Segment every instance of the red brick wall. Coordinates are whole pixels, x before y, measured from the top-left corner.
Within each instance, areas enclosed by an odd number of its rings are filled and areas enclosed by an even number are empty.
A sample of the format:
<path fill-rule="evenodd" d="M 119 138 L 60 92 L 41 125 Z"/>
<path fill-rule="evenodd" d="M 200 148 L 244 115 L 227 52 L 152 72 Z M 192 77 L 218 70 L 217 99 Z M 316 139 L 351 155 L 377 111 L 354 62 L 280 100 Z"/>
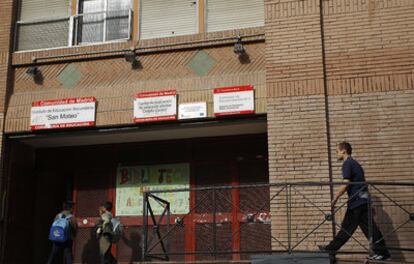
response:
<path fill-rule="evenodd" d="M 14 89 L 10 99 L 5 130 L 8 132 L 29 131 L 31 102 L 39 100 L 77 97 L 82 96 L 95 96 L 98 102 L 96 120 L 98 126 L 109 125 L 131 124 L 133 119 L 133 95 L 139 92 L 146 91 L 176 89 L 179 95 L 178 99 L 179 103 L 206 101 L 208 105 L 208 115 L 213 117 L 213 89 L 221 87 L 250 84 L 255 86 L 256 108 L 256 113 L 266 113 L 265 72 L 264 66 L 265 56 L 264 43 L 245 44 L 251 63 L 242 64 L 233 50 L 233 46 L 204 48 L 204 50 L 215 61 L 215 65 L 206 75 L 201 77 L 188 67 L 188 63 L 199 50 L 193 49 L 140 55 L 139 59 L 142 65 L 142 69 L 131 69 L 131 64 L 125 61 L 124 57 L 77 61 L 40 65 L 39 67 L 43 77 L 43 82 L 35 83 L 32 77 L 26 74 L 27 67 L 15 67 Z M 80 72 L 81 79 L 72 89 L 65 89 L 58 79 L 58 75 L 68 64 L 72 64 Z"/>
<path fill-rule="evenodd" d="M 330 153 L 334 159 L 335 144 L 346 139 L 354 145 L 356 157 L 364 166 L 368 180 L 397 181 L 412 181 L 414 177 L 412 149 L 410 145 L 414 138 L 411 132 L 414 127 L 412 120 L 414 108 L 414 55 L 412 51 L 414 47 L 414 1 L 382 0 L 324 0 L 323 12 L 325 67 L 327 99 L 324 92 L 322 41 L 319 0 L 270 0 L 266 2 L 266 65 L 268 104 L 268 132 L 270 181 L 276 183 L 287 181 L 329 181 L 327 120 L 331 137 Z M 323 214 L 315 209 L 311 210 L 312 202 L 329 211 L 323 204 L 329 201 L 328 189 L 316 190 L 309 188 L 306 194 L 310 201 L 306 203 L 295 197 L 301 194 L 293 193 L 293 204 L 299 207 L 299 213 L 292 212 L 293 220 L 292 242 L 304 236 L 307 230 L 323 219 Z M 376 200 L 376 218 L 385 234 L 406 220 L 407 215 L 374 189 L 372 192 Z M 284 195 L 273 202 L 273 236 L 287 243 L 286 211 L 283 207 Z M 410 212 L 412 209 L 412 188 L 395 188 L 385 187 L 384 191 Z M 386 238 L 390 246 L 413 247 L 413 242 L 409 240 L 412 224 L 402 229 Z M 320 232 L 304 241 L 303 248 L 316 249 L 315 244 L 330 240 L 329 227 L 324 225 Z M 333 160 L 332 167 L 334 180 L 340 180 L 340 165 Z M 351 241 L 344 249 L 361 250 L 361 246 Z M 392 252 L 398 258 L 411 259 L 408 254 Z M 275 249 L 283 248 L 278 241 L 272 241 Z M 366 240 L 358 233 L 357 238 L 367 246 Z M 340 221 L 343 215 L 342 210 L 336 218 Z M 273 194 L 279 190 L 274 187 Z"/>
<path fill-rule="evenodd" d="M 366 93 L 350 95 L 333 96 L 329 98 L 332 142 L 338 142 L 345 140 L 353 143 L 354 148 L 354 156 L 363 166 L 367 181 L 413 182 L 414 173 L 413 152 L 414 137 L 412 131 L 414 127 L 414 90 L 386 92 Z M 370 189 L 374 202 L 374 207 L 377 213 L 375 217 L 383 233 L 390 234 L 386 238 L 387 245 L 392 247 L 413 248 L 412 232 L 413 222 L 402 225 L 410 218 L 404 210 L 411 212 L 414 210 L 413 195 L 414 187 L 400 187 L 378 186 Z M 413 255 L 399 251 L 393 251 L 393 259 L 401 259 L 412 260 Z M 340 163 L 333 163 L 334 179 L 340 180 Z M 363 249 L 355 241 L 351 241 L 344 249 L 359 250 Z M 360 232 L 358 236 L 360 241 L 366 241 Z M 403 226 L 395 233 L 391 232 L 400 225 Z M 338 216 L 341 220 L 344 210 L 343 209 Z M 390 199 L 394 200 L 399 206 L 395 205 Z M 335 150 L 332 148 L 332 156 Z"/>
<path fill-rule="evenodd" d="M 326 132 L 326 122 L 323 74 L 320 16 L 318 1 L 314 0 L 307 1 L 266 1 L 266 66 L 268 102 L 267 108 L 268 118 L 268 127 L 269 161 L 270 182 L 274 183 L 312 181 L 328 181 L 328 152 Z M 289 240 L 287 226 L 287 210 L 285 206 L 285 191 L 271 202 L 272 206 L 272 235 L 283 243 L 283 247 L 276 239 L 272 242 L 274 249 L 282 249 L 290 243 L 290 247 L 295 247 L 313 228 L 323 221 L 324 216 L 305 199 L 315 200 L 315 205 L 329 212 L 327 205 L 329 198 L 329 188 L 310 187 L 306 188 L 292 187 L 290 191 L 292 196 L 292 232 Z M 325 237 L 329 238 L 330 224 L 328 222 L 294 249 L 315 250 L 317 244 L 324 243 Z M 277 192 L 279 188 L 273 188 L 273 193 Z"/>

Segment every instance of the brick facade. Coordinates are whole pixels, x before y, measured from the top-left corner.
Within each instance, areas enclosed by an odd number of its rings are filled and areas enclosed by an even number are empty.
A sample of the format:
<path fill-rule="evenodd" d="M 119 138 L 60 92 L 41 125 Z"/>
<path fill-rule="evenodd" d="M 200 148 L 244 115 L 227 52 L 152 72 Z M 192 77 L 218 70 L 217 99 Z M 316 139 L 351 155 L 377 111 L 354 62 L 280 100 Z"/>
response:
<path fill-rule="evenodd" d="M 129 124 L 132 122 L 132 113 L 133 109 L 132 96 L 138 92 L 160 90 L 176 89 L 179 94 L 179 103 L 188 102 L 207 101 L 210 117 L 212 113 L 213 88 L 249 84 L 254 85 L 256 92 L 256 112 L 265 113 L 266 105 L 264 57 L 264 43 L 253 43 L 244 46 L 249 54 L 250 63 L 242 64 L 232 50 L 232 46 L 224 47 L 211 47 L 203 50 L 214 60 L 214 65 L 206 75 L 199 77 L 188 65 L 190 60 L 196 55 L 197 51 L 193 49 L 166 53 L 146 54 L 139 56 L 143 69 L 132 70 L 130 65 L 123 57 L 106 59 L 69 62 L 60 64 L 39 65 L 43 78 L 43 83 L 36 84 L 31 76 L 26 75 L 26 67 L 19 67 L 15 69 L 14 93 L 11 95 L 6 127 L 7 132 L 27 131 L 29 127 L 31 101 L 82 96 L 95 96 L 99 102 L 97 109 L 97 126 Z M 57 76 L 69 65 L 74 66 L 81 75 L 81 79 L 72 89 L 65 89 Z"/>
<path fill-rule="evenodd" d="M 268 134 L 270 181 L 276 183 L 287 181 L 328 181 L 331 167 L 334 182 L 340 180 L 340 165 L 333 159 L 330 167 L 328 163 L 328 147 L 331 157 L 335 157 L 335 144 L 346 139 L 355 145 L 355 157 L 364 165 L 368 181 L 413 181 L 412 157 L 410 143 L 414 138 L 409 131 L 413 128 L 411 118 L 414 110 L 413 83 L 413 27 L 414 1 L 359 1 L 335 0 L 323 1 L 323 9 L 319 5 L 320 1 L 266 1 L 266 66 L 268 102 Z M 305 204 L 300 214 L 292 214 L 292 223 L 296 229 L 291 234 L 293 243 L 306 235 L 310 229 L 324 219 L 316 208 L 307 213 Z M 393 229 L 406 220 L 407 216 L 388 206 L 377 206 L 377 221 L 385 232 Z M 273 235 L 287 243 L 286 216 L 286 211 L 276 199 L 273 205 L 277 214 L 272 220 Z M 323 244 L 331 239 L 332 233 L 323 233 L 330 229 L 326 224 L 302 244 L 304 249 L 315 249 L 316 243 Z M 328 189 L 314 190 L 307 188 L 306 197 L 328 213 L 330 208 L 323 208 L 323 201 L 328 203 L 330 194 Z M 412 247 L 413 243 L 408 238 L 408 228 L 389 239 L 389 244 Z M 405 195 L 398 196 L 399 191 L 390 189 L 388 193 L 413 210 Z M 377 190 L 371 190 L 378 204 L 387 200 Z M 364 248 L 352 240 L 344 249 L 360 250 Z M 398 252 L 392 253 L 401 259 L 410 259 L 411 255 Z M 294 201 L 298 193 L 293 193 L 293 204 L 301 207 L 301 200 Z M 359 233 L 356 238 L 367 245 L 363 236 Z M 281 249 L 280 243 L 273 240 L 273 247 Z M 343 217 L 343 209 L 337 216 L 338 221 Z M 300 190 L 300 196 L 306 190 Z"/>

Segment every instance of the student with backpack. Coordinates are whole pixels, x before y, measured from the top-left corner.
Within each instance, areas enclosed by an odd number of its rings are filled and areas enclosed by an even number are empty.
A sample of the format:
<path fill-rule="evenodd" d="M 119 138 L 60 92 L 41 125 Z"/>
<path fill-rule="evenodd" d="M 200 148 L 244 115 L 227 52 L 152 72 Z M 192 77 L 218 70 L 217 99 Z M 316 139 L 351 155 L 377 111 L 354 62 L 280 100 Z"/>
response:
<path fill-rule="evenodd" d="M 113 216 L 111 212 L 113 206 L 111 202 L 107 201 L 99 208 L 99 212 L 100 218 L 97 228 L 96 232 L 99 242 L 100 264 L 112 264 L 116 263 L 116 260 L 112 254 L 111 251 L 114 234 Z"/>
<path fill-rule="evenodd" d="M 72 264 L 72 250 L 73 240 L 76 235 L 77 229 L 77 225 L 75 217 L 73 215 L 73 209 L 74 203 L 71 201 L 67 201 L 63 203 L 63 207 L 61 212 L 57 214 L 51 226 L 49 233 L 49 240 L 52 241 L 52 249 L 48 259 L 47 264 L 58 263 L 63 263 L 63 260 L 58 261 L 58 257 L 63 253 L 63 257 L 65 261 L 65 264 Z"/>

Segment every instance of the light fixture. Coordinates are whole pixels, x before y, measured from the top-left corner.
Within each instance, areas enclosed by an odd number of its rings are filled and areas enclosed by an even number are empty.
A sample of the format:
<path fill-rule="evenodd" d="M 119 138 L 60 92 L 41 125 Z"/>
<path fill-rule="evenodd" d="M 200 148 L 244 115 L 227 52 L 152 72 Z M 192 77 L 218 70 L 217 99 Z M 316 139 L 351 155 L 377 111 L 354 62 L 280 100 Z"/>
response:
<path fill-rule="evenodd" d="M 134 48 L 131 48 L 131 50 L 125 53 L 125 60 L 130 63 L 131 63 L 132 68 L 138 68 L 140 66 L 140 62 L 139 61 L 136 53 Z"/>
<path fill-rule="evenodd" d="M 35 66 L 36 61 L 37 61 L 35 57 L 33 57 L 32 60 L 32 65 L 27 68 L 26 73 L 32 77 L 33 77 L 33 78 L 37 76 L 40 71 L 36 65 Z"/>
<path fill-rule="evenodd" d="M 234 45 L 234 53 L 240 56 L 244 54 L 245 53 L 245 49 L 244 49 L 242 41 L 240 36 L 238 36 L 237 39 L 236 43 Z"/>

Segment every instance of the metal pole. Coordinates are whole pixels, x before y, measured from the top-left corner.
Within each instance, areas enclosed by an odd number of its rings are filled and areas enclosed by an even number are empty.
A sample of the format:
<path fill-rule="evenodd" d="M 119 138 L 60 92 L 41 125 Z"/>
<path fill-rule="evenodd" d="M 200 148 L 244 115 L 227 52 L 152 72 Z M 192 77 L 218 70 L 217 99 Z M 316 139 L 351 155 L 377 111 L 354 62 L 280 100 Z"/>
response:
<path fill-rule="evenodd" d="M 290 209 L 290 194 L 291 188 L 290 184 L 286 184 L 286 204 L 287 222 L 288 240 L 288 253 L 291 254 L 291 221 L 290 216 L 291 218 Z"/>
<path fill-rule="evenodd" d="M 372 202 L 371 196 L 369 190 L 369 186 L 371 185 L 367 185 L 367 189 L 369 197 L 368 198 L 368 231 L 369 249 L 368 247 L 369 251 L 368 253 L 371 254 L 373 253 L 373 223 L 372 204 L 373 200 Z"/>
<path fill-rule="evenodd" d="M 144 192 L 143 197 L 143 233 L 144 235 L 143 240 L 142 253 L 143 259 L 145 262 L 147 253 L 148 245 L 148 210 L 147 208 L 148 196 L 147 192 Z"/>
<path fill-rule="evenodd" d="M 213 199 L 213 249 L 214 259 L 217 259 L 216 253 L 217 251 L 217 245 L 216 222 L 216 196 L 215 189 L 213 189 L 213 195 L 212 193 Z"/>
<path fill-rule="evenodd" d="M 170 211 L 170 205 L 169 201 L 166 205 L 167 211 L 167 234 L 169 233 L 171 228 L 170 223 L 171 212 Z M 166 240 L 167 246 L 166 244 L 167 252 L 170 252 L 170 241 L 169 237 L 170 237 L 168 234 L 167 238 L 167 242 Z M 167 257 L 169 257 L 168 254 Z"/>

